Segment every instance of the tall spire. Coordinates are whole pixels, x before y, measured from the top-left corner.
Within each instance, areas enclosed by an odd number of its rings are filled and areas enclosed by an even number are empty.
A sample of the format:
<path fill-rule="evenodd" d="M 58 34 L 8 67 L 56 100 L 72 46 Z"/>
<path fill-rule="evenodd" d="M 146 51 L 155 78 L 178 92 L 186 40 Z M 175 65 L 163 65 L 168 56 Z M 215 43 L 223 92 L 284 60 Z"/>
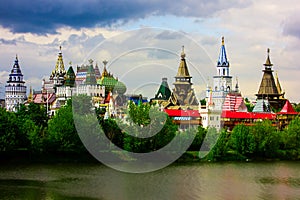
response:
<path fill-rule="evenodd" d="M 235 88 L 236 92 L 239 92 L 238 77 L 236 77 L 236 84 Z"/>
<path fill-rule="evenodd" d="M 65 73 L 64 62 L 63 63 L 62 52 L 61 50 L 63 48 L 60 46 L 59 45 L 59 50 L 58 57 L 55 68 L 55 71 L 61 73 Z"/>
<path fill-rule="evenodd" d="M 97 83 L 95 75 L 95 73 L 93 65 L 93 60 L 91 59 L 89 60 L 90 64 L 87 71 L 86 79 L 85 84 L 88 85 L 96 85 Z"/>
<path fill-rule="evenodd" d="M 191 77 L 189 73 L 185 59 L 186 54 L 185 54 L 184 50 L 184 46 L 182 46 L 181 59 L 180 63 L 176 77 L 185 77 L 189 78 Z"/>
<path fill-rule="evenodd" d="M 273 67 L 273 65 L 270 60 L 269 53 L 270 55 L 270 50 L 268 47 L 267 52 L 267 57 L 266 61 L 264 65 L 266 68 L 271 68 L 272 65 Z"/>
<path fill-rule="evenodd" d="M 108 72 L 107 71 L 106 66 L 108 62 L 109 61 L 105 60 L 103 62 L 104 67 L 101 77 L 104 78 L 102 77 L 107 77 L 108 76 Z"/>
<path fill-rule="evenodd" d="M 229 62 L 228 62 L 226 53 L 225 46 L 224 37 L 222 37 L 222 43 L 219 56 L 218 63 L 217 62 L 218 67 L 221 66 L 219 67 L 224 66 L 229 67 Z"/>
<path fill-rule="evenodd" d="M 30 90 L 28 98 L 28 101 L 29 103 L 33 101 L 33 95 L 32 86 L 30 86 Z"/>

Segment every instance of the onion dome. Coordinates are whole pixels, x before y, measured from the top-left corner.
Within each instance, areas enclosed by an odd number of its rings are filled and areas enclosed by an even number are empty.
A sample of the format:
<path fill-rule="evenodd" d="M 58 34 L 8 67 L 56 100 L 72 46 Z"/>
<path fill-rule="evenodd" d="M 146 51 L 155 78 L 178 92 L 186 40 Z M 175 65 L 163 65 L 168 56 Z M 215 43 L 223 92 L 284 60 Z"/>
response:
<path fill-rule="evenodd" d="M 117 80 L 119 79 L 115 78 L 114 78 L 112 74 L 107 71 L 106 66 L 108 62 L 108 61 L 105 60 L 104 62 L 103 60 L 104 68 L 100 79 L 98 79 L 97 84 L 102 85 L 100 86 L 105 86 L 105 91 L 106 95 L 110 92 L 121 94 L 123 94 L 125 93 L 127 89 L 125 84 Z"/>
<path fill-rule="evenodd" d="M 127 88 L 125 84 L 123 82 L 117 81 L 116 85 L 115 83 L 114 91 L 115 91 L 119 94 L 124 94 L 126 92 Z"/>

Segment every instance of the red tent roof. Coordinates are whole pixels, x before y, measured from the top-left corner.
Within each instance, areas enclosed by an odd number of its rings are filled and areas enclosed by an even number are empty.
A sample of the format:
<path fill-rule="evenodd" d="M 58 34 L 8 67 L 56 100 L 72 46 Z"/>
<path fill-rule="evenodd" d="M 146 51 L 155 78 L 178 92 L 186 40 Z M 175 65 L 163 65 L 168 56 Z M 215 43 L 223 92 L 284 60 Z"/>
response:
<path fill-rule="evenodd" d="M 200 117 L 200 114 L 198 110 L 182 110 L 168 109 L 163 110 L 171 117 L 185 116 L 189 117 L 187 116 L 194 117 Z"/>
<path fill-rule="evenodd" d="M 276 114 L 285 114 L 292 115 L 296 115 L 298 114 L 294 109 L 290 102 L 288 101 L 290 100 L 286 100 L 286 102 L 284 106 L 281 111 Z"/>
<path fill-rule="evenodd" d="M 224 118 L 242 119 L 274 119 L 276 118 L 276 114 L 274 113 L 266 113 L 248 112 L 243 112 L 227 111 L 223 111 L 221 117 Z"/>

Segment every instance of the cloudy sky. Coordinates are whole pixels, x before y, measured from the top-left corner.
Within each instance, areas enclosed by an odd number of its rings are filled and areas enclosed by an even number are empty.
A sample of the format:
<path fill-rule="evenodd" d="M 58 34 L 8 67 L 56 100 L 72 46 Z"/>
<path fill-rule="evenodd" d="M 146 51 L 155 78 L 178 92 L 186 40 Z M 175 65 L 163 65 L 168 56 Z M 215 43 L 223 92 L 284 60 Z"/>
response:
<path fill-rule="evenodd" d="M 282 87 L 289 99 L 294 102 L 300 102 L 300 96 L 298 91 L 300 72 L 299 67 L 300 47 L 300 4 L 295 0 L 280 0 L 276 1 L 266 0 L 181 0 L 175 1 L 167 0 L 163 1 L 153 0 L 144 1 L 140 0 L 112 0 L 108 1 L 100 0 L 42 0 L 1 0 L 0 5 L 0 75 L 1 97 L 4 93 L 4 87 L 15 58 L 16 53 L 28 87 L 31 85 L 35 90 L 40 90 L 42 78 L 48 78 L 55 65 L 58 51 L 61 44 L 66 69 L 71 61 L 74 68 L 78 65 L 87 64 L 89 59 L 93 59 L 99 66 L 102 72 L 102 60 L 109 60 L 108 69 L 121 80 L 128 85 L 128 93 L 137 93 L 142 92 L 145 96 L 152 97 L 156 91 L 162 77 L 167 77 L 171 88 L 177 70 L 183 45 L 197 95 L 201 97 L 206 84 L 212 82 L 212 77 L 216 72 L 216 64 L 221 43 L 221 37 L 225 36 L 225 44 L 234 82 L 238 78 L 240 89 L 243 95 L 251 99 L 255 98 L 261 80 L 263 65 L 266 59 L 267 48 L 272 49 L 270 54 L 274 70 L 278 72 Z"/>

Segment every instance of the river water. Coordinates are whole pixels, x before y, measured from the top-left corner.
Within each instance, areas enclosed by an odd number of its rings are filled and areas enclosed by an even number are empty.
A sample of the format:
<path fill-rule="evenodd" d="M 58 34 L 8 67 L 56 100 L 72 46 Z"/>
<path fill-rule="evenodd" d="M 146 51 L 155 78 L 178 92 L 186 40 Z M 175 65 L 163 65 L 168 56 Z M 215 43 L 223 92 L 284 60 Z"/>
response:
<path fill-rule="evenodd" d="M 97 163 L 89 164 L 72 163 L 50 164 L 0 164 L 0 199 L 101 199 L 106 200 L 115 199 L 119 200 L 152 199 L 169 199 L 173 200 L 194 199 L 206 199 L 210 200 L 219 199 L 269 199 L 300 199 L 300 162 L 284 162 L 240 163 L 236 162 L 232 163 L 209 163 L 175 164 L 154 172 L 142 174 L 132 174 L 119 172 Z"/>

